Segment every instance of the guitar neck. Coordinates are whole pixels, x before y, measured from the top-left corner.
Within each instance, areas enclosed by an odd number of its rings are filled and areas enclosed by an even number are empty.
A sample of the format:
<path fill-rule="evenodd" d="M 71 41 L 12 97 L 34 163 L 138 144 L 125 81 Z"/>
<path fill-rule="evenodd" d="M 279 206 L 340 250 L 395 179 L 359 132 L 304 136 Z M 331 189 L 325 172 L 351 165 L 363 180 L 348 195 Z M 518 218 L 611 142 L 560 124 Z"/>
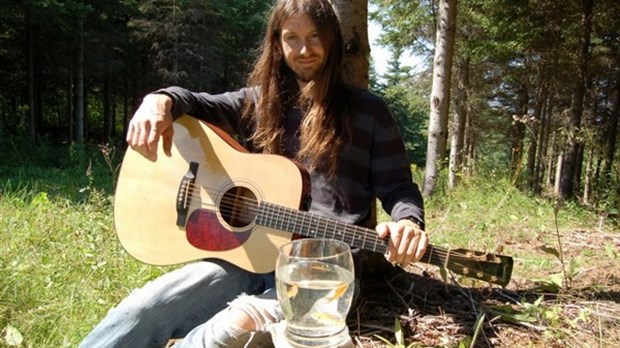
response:
<path fill-rule="evenodd" d="M 323 217 L 309 212 L 297 210 L 266 202 L 259 202 L 256 223 L 262 226 L 282 231 L 299 234 L 306 237 L 332 239 L 342 241 L 353 247 L 384 254 L 388 251 L 388 241 L 380 238 L 374 230 Z M 434 246 L 429 244 L 423 256 L 419 261 L 453 271 L 458 274 L 504 286 L 508 284 L 512 273 L 513 261 L 511 257 L 483 252 L 460 249 L 446 249 Z"/>
<path fill-rule="evenodd" d="M 384 254 L 388 251 L 388 241 L 380 238 L 374 230 L 355 225 L 349 224 L 333 219 L 326 218 L 315 214 L 304 211 L 296 210 L 266 202 L 261 202 L 256 222 L 262 226 L 298 234 L 306 237 L 315 238 L 335 239 L 346 243 L 352 247 Z M 446 259 L 443 255 L 447 255 L 447 250 L 433 246 L 429 244 L 425 253 L 420 261 L 429 264 L 441 267 L 446 266 Z"/>

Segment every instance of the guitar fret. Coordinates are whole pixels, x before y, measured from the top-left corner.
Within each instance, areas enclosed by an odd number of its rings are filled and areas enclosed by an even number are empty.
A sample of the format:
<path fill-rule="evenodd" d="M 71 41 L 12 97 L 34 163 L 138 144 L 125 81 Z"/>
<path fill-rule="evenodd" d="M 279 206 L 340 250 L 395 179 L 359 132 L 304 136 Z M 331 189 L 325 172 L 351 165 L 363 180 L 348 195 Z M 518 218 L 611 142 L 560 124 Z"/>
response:
<path fill-rule="evenodd" d="M 339 223 L 343 227 L 338 229 L 340 236 L 341 240 L 350 245 L 351 245 L 352 240 L 347 240 L 347 233 L 343 233 L 343 231 L 346 232 L 347 230 L 347 225 L 343 222 L 339 222 Z"/>
<path fill-rule="evenodd" d="M 362 247 L 364 243 L 360 243 L 359 236 L 355 227 L 352 227 L 350 232 L 352 237 L 352 239 L 351 243 L 357 247 Z"/>
<path fill-rule="evenodd" d="M 313 230 L 313 237 L 318 238 L 319 228 L 320 230 L 319 223 L 320 220 L 315 218 L 314 221 L 315 226 Z"/>
<path fill-rule="evenodd" d="M 340 226 L 338 225 L 345 225 L 340 221 L 336 221 L 336 222 L 334 225 L 334 234 L 337 235 L 338 235 L 338 240 L 342 241 L 350 245 L 346 240 L 346 234 L 344 234 L 342 233 L 343 229 L 338 227 Z"/>
<path fill-rule="evenodd" d="M 292 217 L 288 220 L 293 223 L 293 227 L 292 225 L 290 232 L 295 232 L 299 231 L 298 222 L 298 218 L 300 214 L 299 214 L 296 212 L 292 212 Z"/>
<path fill-rule="evenodd" d="M 356 226 L 353 228 L 354 232 L 353 232 L 359 247 L 363 249 L 366 245 L 366 234 L 364 233 L 358 233 L 358 227 Z M 360 234 L 362 238 L 360 240 Z"/>
<path fill-rule="evenodd" d="M 288 231 L 292 231 L 290 225 L 292 219 L 290 218 L 286 219 L 285 218 L 287 227 L 285 230 Z"/>
<path fill-rule="evenodd" d="M 285 230 L 284 227 L 284 220 L 282 217 L 281 210 L 283 209 L 279 206 L 276 206 L 278 219 L 279 225 L 279 230 Z"/>
<path fill-rule="evenodd" d="M 321 218 L 321 221 L 323 221 L 323 238 L 327 238 L 327 228 L 330 227 L 326 225 L 328 224 L 323 220 L 325 219 Z M 334 236 L 333 232 L 331 236 L 334 237 Z"/>

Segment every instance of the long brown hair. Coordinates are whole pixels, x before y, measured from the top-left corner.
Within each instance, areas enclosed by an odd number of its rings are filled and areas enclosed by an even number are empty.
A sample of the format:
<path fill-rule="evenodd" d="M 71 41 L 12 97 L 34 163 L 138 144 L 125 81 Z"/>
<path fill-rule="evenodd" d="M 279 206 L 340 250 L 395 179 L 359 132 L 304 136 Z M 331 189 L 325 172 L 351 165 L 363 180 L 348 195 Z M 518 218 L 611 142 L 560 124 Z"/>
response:
<path fill-rule="evenodd" d="M 253 70 L 248 79 L 248 85 L 260 88 L 257 99 L 247 98 L 244 118 L 254 123 L 255 132 L 252 138 L 254 145 L 265 153 L 282 154 L 282 141 L 284 133 L 285 117 L 286 110 L 294 106 L 299 107 L 304 115 L 300 130 L 300 147 L 297 157 L 307 165 L 310 170 L 322 170 L 333 176 L 337 168 L 338 154 L 341 146 L 350 140 L 351 92 L 342 82 L 341 67 L 343 55 L 343 38 L 337 17 L 329 0 L 277 0 L 271 12 L 260 54 Z M 313 21 L 319 32 L 320 41 L 326 53 L 324 63 L 315 79 L 309 82 L 304 89 L 300 92 L 293 73 L 286 64 L 279 41 L 283 22 L 289 17 L 298 14 L 305 14 Z"/>

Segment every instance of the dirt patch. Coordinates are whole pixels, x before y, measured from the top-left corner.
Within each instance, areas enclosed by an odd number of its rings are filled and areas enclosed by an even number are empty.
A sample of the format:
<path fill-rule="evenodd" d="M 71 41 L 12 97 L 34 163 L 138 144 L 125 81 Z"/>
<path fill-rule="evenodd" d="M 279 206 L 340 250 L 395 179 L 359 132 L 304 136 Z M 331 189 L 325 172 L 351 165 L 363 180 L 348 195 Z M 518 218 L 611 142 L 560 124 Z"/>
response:
<path fill-rule="evenodd" d="M 477 283 L 472 286 L 461 286 L 453 277 L 445 283 L 436 267 L 418 264 L 405 270 L 388 266 L 367 276 L 361 284 L 361 295 L 348 320 L 350 329 L 359 347 L 385 347 L 379 336 L 396 343 L 395 318 L 399 321 L 404 338 L 404 346 L 458 347 L 461 342 L 470 347 L 472 338 L 476 337 L 474 347 L 620 347 L 620 261 L 612 255 L 616 251 L 620 252 L 620 234 L 612 234 L 593 231 L 574 231 L 563 235 L 563 253 L 565 260 L 580 255 L 584 259 L 581 266 L 559 292 L 548 292 L 549 287 L 533 279 L 545 279 L 549 274 L 524 274 L 518 271 L 519 263 L 515 263 L 513 278 L 506 288 Z M 510 245 L 511 250 L 530 252 L 540 246 L 533 240 L 531 245 Z M 585 248 L 591 251 L 584 254 Z"/>

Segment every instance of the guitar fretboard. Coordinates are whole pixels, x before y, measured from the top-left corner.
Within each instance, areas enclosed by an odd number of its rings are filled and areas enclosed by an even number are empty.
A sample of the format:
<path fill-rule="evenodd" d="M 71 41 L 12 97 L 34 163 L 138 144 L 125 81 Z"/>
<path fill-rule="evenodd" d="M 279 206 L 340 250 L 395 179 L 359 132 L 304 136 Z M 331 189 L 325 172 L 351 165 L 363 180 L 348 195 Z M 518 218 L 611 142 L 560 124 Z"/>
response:
<path fill-rule="evenodd" d="M 380 238 L 374 230 L 328 218 L 309 212 L 297 210 L 267 202 L 259 202 L 257 208 L 256 223 L 261 226 L 297 234 L 307 237 L 331 239 L 342 241 L 353 247 L 385 254 L 388 249 L 388 241 Z M 461 249 L 443 249 L 429 244 L 420 261 L 429 264 L 451 270 L 459 274 L 501 285 L 506 286 L 509 281 L 512 270 L 512 258 L 500 255 Z"/>
<path fill-rule="evenodd" d="M 352 247 L 384 254 L 388 251 L 388 241 L 380 238 L 374 230 L 328 218 L 308 212 L 297 210 L 266 202 L 260 202 L 256 219 L 256 223 L 262 226 L 298 234 L 306 237 L 332 239 L 338 240 L 346 243 Z M 442 267 L 450 263 L 450 259 L 446 260 L 447 251 L 429 244 L 425 253 L 420 261 L 426 263 Z"/>

